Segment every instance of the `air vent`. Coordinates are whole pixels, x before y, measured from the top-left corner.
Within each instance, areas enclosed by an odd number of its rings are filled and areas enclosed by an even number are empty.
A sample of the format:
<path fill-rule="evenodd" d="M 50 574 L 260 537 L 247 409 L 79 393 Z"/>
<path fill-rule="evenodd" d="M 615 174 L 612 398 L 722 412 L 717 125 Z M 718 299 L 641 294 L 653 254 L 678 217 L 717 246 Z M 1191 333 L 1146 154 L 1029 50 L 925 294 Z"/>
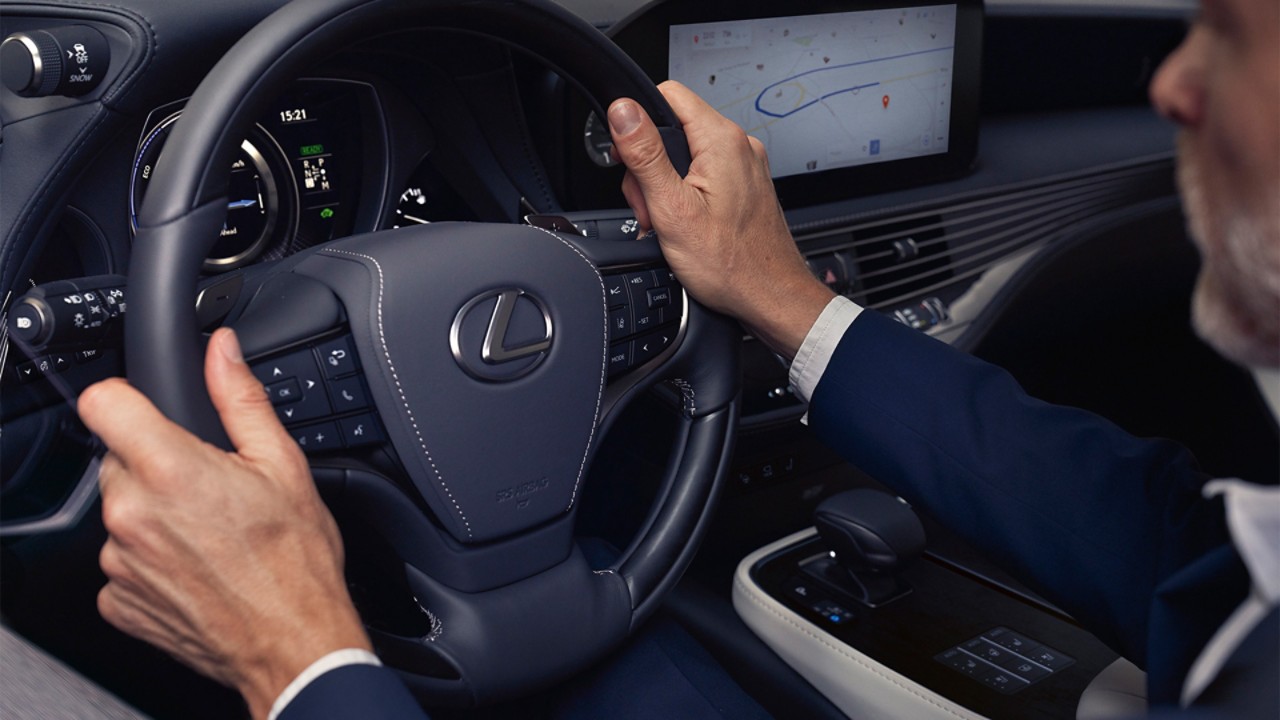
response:
<path fill-rule="evenodd" d="M 864 306 L 892 313 L 937 298 L 949 306 L 988 272 L 1028 249 L 1047 246 L 1071 237 L 1108 218 L 1111 213 L 1151 201 L 1165 201 L 1174 194 L 1170 157 L 1161 156 L 1112 167 L 1074 173 L 1047 180 L 958 195 L 928 206 L 914 206 L 905 210 L 862 213 L 802 225 L 793 229 L 815 271 L 828 267 L 848 272 L 831 285 Z"/>
<path fill-rule="evenodd" d="M 851 274 L 856 279 L 855 292 L 867 305 L 875 305 L 897 297 L 913 295 L 952 277 L 950 259 L 942 220 L 938 215 L 857 228 L 853 233 L 853 242 L 850 248 L 854 265 Z"/>

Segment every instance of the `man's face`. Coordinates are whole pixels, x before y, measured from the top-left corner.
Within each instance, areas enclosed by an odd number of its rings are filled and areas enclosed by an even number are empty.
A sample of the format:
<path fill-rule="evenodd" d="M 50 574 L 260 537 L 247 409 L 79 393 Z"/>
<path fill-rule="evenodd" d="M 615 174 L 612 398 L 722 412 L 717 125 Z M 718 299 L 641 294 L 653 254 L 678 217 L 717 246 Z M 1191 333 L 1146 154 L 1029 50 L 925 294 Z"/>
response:
<path fill-rule="evenodd" d="M 1201 0 L 1202 13 L 1184 43 L 1163 64 L 1151 86 L 1152 101 L 1162 113 L 1184 126 L 1179 141 L 1179 182 L 1191 233 L 1204 259 L 1192 308 L 1197 331 L 1224 355 L 1250 366 L 1280 366 L 1280 0 Z"/>

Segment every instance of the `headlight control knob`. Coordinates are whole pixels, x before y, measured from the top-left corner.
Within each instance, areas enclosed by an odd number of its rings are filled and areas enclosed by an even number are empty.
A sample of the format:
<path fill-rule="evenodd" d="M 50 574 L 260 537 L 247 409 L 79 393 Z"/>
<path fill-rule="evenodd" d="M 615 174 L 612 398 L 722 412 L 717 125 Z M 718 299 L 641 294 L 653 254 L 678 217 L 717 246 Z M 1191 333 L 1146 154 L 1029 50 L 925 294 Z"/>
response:
<path fill-rule="evenodd" d="M 0 74 L 5 87 L 26 98 L 54 95 L 78 96 L 90 92 L 100 84 L 106 73 L 109 62 L 109 48 L 106 38 L 96 29 L 82 24 L 43 30 L 34 30 L 11 34 L 0 45 Z"/>

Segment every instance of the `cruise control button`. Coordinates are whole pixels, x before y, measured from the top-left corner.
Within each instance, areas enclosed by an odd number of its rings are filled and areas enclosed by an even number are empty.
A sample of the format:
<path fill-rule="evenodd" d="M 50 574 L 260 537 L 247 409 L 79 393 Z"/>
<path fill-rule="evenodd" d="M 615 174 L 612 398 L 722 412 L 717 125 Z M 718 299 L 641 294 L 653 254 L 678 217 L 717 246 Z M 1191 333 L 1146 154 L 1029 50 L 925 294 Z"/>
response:
<path fill-rule="evenodd" d="M 653 329 L 660 323 L 661 317 L 661 310 L 657 309 L 652 309 L 641 311 L 638 306 L 634 321 L 634 328 L 636 332 L 641 332 Z"/>
<path fill-rule="evenodd" d="M 645 295 L 645 291 L 656 286 L 657 284 L 652 272 L 648 271 L 629 273 L 625 276 L 625 281 L 630 290 L 632 301 L 642 305 Z"/>
<path fill-rule="evenodd" d="M 339 378 L 353 373 L 357 370 L 354 349 L 351 345 L 350 338 L 345 336 L 323 344 L 317 347 L 317 353 L 327 378 Z"/>
<path fill-rule="evenodd" d="M 672 291 L 670 287 L 657 287 L 647 291 L 647 307 L 654 308 L 665 307 L 671 304 L 672 296 Z"/>
<path fill-rule="evenodd" d="M 628 335 L 632 334 L 633 330 L 631 322 L 630 309 L 626 307 L 611 310 L 609 314 L 609 337 L 612 339 L 619 339 Z"/>

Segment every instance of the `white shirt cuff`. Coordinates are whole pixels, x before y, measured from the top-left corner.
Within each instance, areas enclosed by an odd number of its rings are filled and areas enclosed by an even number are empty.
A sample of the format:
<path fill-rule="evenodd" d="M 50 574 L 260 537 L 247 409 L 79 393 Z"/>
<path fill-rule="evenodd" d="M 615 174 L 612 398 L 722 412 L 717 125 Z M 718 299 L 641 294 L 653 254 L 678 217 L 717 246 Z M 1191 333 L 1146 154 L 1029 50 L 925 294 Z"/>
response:
<path fill-rule="evenodd" d="M 790 368 L 789 380 L 797 395 L 806 402 L 810 400 L 846 330 L 864 309 L 844 296 L 836 296 L 828 304 L 808 332 Z"/>
<path fill-rule="evenodd" d="M 331 670 L 350 665 L 363 664 L 377 666 L 383 665 L 378 657 L 371 652 L 361 649 L 351 648 L 333 651 L 318 659 L 300 673 L 284 690 L 272 705 L 267 720 L 276 720 L 289 704 L 312 682 Z"/>

